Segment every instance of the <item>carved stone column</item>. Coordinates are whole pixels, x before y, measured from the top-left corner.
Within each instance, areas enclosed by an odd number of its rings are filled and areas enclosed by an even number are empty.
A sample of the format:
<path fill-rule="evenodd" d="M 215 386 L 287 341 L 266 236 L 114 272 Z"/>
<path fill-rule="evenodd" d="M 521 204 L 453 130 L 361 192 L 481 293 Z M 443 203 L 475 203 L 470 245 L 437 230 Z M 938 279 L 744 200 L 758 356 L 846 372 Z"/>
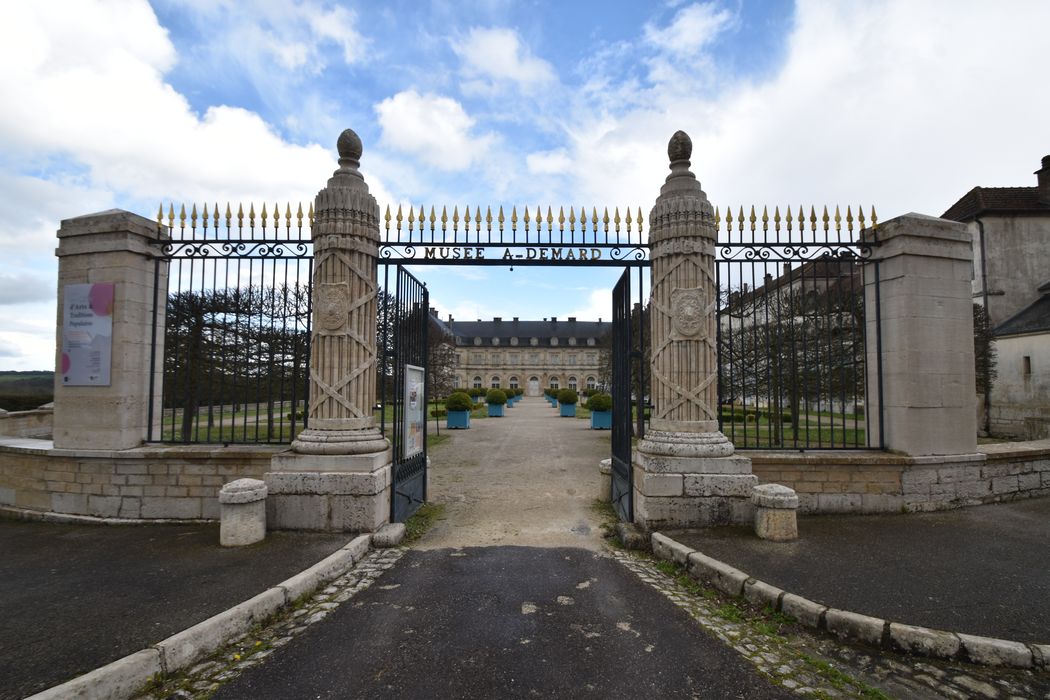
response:
<path fill-rule="evenodd" d="M 718 430 L 717 365 L 717 289 L 714 263 L 716 231 L 713 208 L 689 167 L 692 145 L 687 134 L 678 130 L 670 140 L 668 150 L 671 171 L 650 214 L 650 237 L 652 268 L 651 331 L 652 346 L 651 375 L 653 410 L 651 428 L 635 454 L 635 520 L 643 528 L 698 526 L 748 521 L 753 514 L 749 493 L 757 481 L 748 458 L 734 456 L 734 445 Z"/>
<path fill-rule="evenodd" d="M 339 166 L 314 201 L 313 323 L 311 346 L 309 425 L 293 442 L 291 451 L 275 455 L 265 479 L 269 492 L 267 519 L 271 528 L 343 531 L 373 531 L 389 520 L 392 450 L 377 427 L 372 412 L 375 396 L 377 354 L 376 341 L 376 261 L 380 236 L 378 206 L 358 168 L 363 146 L 357 134 L 348 128 L 338 138 Z"/>
<path fill-rule="evenodd" d="M 311 346 L 309 427 L 291 445 L 300 454 L 363 454 L 386 450 L 389 446 L 376 426 L 372 410 L 376 395 L 376 261 L 380 236 L 378 205 L 358 169 L 363 146 L 356 133 L 347 128 L 338 139 L 339 167 L 316 197 L 312 237 L 314 245 L 313 282 L 313 327 Z"/>

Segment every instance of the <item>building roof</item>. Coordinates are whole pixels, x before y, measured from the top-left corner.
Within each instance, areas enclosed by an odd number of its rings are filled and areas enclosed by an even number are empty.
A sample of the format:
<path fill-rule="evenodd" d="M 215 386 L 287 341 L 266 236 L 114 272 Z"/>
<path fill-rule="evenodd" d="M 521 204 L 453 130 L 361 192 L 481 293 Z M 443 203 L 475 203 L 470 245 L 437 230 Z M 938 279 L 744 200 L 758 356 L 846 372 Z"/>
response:
<path fill-rule="evenodd" d="M 1038 290 L 1041 294 L 1040 298 L 998 326 L 994 331 L 995 337 L 1033 333 L 1050 332 L 1050 282 L 1046 282 Z"/>
<path fill-rule="evenodd" d="M 1039 187 L 978 187 L 973 188 L 948 209 L 941 218 L 962 222 L 971 220 L 984 213 L 1050 213 L 1050 202 L 1040 199 Z"/>
<path fill-rule="evenodd" d="M 483 345 L 493 345 L 492 340 L 498 338 L 500 346 L 512 346 L 511 338 L 517 338 L 518 346 L 529 347 L 531 338 L 536 338 L 539 344 L 549 345 L 552 338 L 557 338 L 560 345 L 569 345 L 569 338 L 575 338 L 578 345 L 585 345 L 588 338 L 598 339 L 611 330 L 612 324 L 607 322 L 578 321 L 571 316 L 568 320 L 545 319 L 541 321 L 505 320 L 498 318 L 488 321 L 449 321 L 441 323 L 457 338 L 457 345 L 475 345 L 475 338 L 480 338 Z"/>

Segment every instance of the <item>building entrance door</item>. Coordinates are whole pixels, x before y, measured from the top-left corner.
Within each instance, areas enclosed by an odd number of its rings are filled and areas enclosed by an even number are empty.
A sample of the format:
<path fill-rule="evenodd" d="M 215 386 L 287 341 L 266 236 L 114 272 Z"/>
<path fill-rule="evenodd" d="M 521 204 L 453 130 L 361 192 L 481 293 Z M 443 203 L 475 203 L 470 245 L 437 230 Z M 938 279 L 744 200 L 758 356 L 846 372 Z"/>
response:
<path fill-rule="evenodd" d="M 528 396 L 536 396 L 540 395 L 539 384 L 538 378 L 530 378 L 528 385 Z"/>

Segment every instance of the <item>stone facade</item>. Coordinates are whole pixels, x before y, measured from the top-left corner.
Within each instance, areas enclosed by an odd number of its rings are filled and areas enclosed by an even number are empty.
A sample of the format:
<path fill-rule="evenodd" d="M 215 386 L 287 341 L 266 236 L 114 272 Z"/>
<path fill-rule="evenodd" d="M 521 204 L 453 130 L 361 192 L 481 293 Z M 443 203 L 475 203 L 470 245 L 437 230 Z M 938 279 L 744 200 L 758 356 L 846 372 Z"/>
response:
<path fill-rule="evenodd" d="M 51 439 L 53 426 L 53 409 L 37 409 L 28 411 L 0 412 L 0 437 Z"/>
<path fill-rule="evenodd" d="M 259 446 L 207 446 L 147 447 L 116 451 L 86 451 L 55 449 L 49 440 L 1 440 L 0 445 L 0 505 L 31 511 L 118 519 L 219 519 L 218 493 L 223 484 L 241 478 L 261 478 L 269 467 L 274 448 Z"/>
<path fill-rule="evenodd" d="M 998 375 L 989 395 L 980 397 L 981 428 L 993 434 L 1020 437 L 1025 435 L 1025 419 L 1030 417 L 1050 419 L 1050 359 L 1045 348 L 1050 347 L 1050 303 L 1045 298 L 1050 291 L 1050 259 L 1046 254 L 1050 241 L 1050 156 L 1044 156 L 1036 173 L 1036 186 L 1018 187 L 976 187 L 962 197 L 943 214 L 943 218 L 964 223 L 972 236 L 973 262 L 971 289 L 973 303 L 984 306 L 995 336 Z M 1017 328 L 1016 316 L 1028 313 L 1024 330 Z M 1033 314 L 1039 317 L 1039 322 L 1031 323 Z"/>
<path fill-rule="evenodd" d="M 451 319 L 437 323 L 454 338 L 455 362 L 453 385 L 457 388 L 521 388 L 530 396 L 539 396 L 547 387 L 572 388 L 581 393 L 585 389 L 604 388 L 608 378 L 602 368 L 602 362 L 608 352 L 602 350 L 602 338 L 611 331 L 611 322 L 584 322 L 570 317 L 560 321 L 556 318 L 535 321 L 505 320 L 496 317 L 491 321 L 463 322 Z"/>

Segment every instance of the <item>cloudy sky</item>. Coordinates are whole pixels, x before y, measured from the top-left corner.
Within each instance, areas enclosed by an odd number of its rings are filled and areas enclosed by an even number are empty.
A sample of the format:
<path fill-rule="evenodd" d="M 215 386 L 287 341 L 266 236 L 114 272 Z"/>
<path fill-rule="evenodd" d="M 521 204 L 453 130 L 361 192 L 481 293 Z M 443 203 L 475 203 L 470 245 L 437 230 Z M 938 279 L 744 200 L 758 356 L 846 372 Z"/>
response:
<path fill-rule="evenodd" d="M 685 129 L 694 141 L 693 168 L 715 205 L 875 205 L 882 220 L 912 211 L 937 215 L 973 186 L 1034 185 L 1040 157 L 1050 152 L 1050 93 L 1044 85 L 1050 62 L 1046 39 L 1050 4 L 1044 0 L 977 1 L 716 0 L 708 2 L 510 0 L 373 2 L 185 0 L 50 0 L 0 3 L 0 25 L 7 29 L 0 49 L 0 173 L 0 300 L 6 322 L 0 326 L 0 369 L 50 369 L 54 350 L 55 287 L 54 234 L 62 219 L 117 206 L 152 218 L 159 202 L 309 202 L 335 167 L 334 141 L 344 127 L 353 127 L 364 141 L 363 173 L 381 205 L 554 205 L 641 207 L 647 215 L 666 173 L 666 142 L 675 129 Z M 583 270 L 568 276 L 535 269 L 461 268 L 424 269 L 434 305 L 462 320 L 497 316 L 608 318 L 614 271 Z"/>

